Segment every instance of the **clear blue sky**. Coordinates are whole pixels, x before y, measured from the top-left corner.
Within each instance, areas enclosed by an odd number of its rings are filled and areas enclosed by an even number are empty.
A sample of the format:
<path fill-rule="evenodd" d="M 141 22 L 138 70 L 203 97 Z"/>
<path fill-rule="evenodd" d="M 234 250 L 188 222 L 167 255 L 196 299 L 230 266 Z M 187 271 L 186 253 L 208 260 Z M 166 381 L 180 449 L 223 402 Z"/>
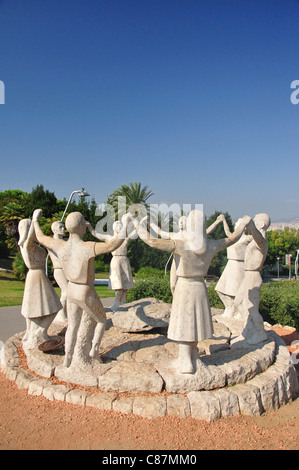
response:
<path fill-rule="evenodd" d="M 208 216 L 216 210 L 227 211 L 235 218 L 246 214 L 253 215 L 258 212 L 268 212 L 273 220 L 299 216 L 299 106 L 291 103 L 291 82 L 299 79 L 299 0 L 4 0 L 0 0 L 0 79 L 5 85 L 5 104 L 0 106 L 0 190 L 21 189 L 29 192 L 37 183 L 54 192 L 58 198 L 68 197 L 73 190 L 85 187 L 99 204 L 104 202 L 109 194 L 120 185 L 136 181 L 149 186 L 154 192 L 153 203 L 203 204 Z"/>

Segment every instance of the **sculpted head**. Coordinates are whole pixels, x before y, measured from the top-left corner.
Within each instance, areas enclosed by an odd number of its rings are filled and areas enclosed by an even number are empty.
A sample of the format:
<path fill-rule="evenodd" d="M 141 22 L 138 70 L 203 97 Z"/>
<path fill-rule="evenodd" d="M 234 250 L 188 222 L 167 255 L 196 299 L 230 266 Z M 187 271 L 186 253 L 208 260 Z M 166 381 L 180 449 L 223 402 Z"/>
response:
<path fill-rule="evenodd" d="M 55 234 L 59 235 L 63 235 L 65 234 L 65 230 L 63 222 L 57 221 L 56 221 L 52 223 L 51 228 L 52 232 Z"/>
<path fill-rule="evenodd" d="M 86 222 L 83 216 L 80 212 L 74 212 L 70 214 L 69 214 L 66 219 L 65 224 L 66 229 L 72 234 L 78 234 L 83 236 L 85 234 L 86 230 Z"/>
<path fill-rule="evenodd" d="M 113 224 L 113 229 L 114 233 L 119 233 L 121 231 L 122 227 L 122 222 L 118 221 L 115 221 Z"/>
<path fill-rule="evenodd" d="M 269 227 L 271 223 L 271 220 L 268 214 L 264 213 L 259 213 L 261 214 L 257 214 L 254 218 L 254 222 L 258 230 L 267 230 Z"/>

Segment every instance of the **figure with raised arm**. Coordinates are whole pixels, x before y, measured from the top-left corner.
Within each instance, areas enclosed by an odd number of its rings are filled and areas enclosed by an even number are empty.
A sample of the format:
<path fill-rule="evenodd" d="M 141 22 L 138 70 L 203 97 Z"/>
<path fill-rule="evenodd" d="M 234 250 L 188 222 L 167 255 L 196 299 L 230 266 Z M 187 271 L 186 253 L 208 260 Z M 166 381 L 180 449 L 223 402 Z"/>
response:
<path fill-rule="evenodd" d="M 188 215 L 184 240 L 175 239 L 161 239 L 153 238 L 144 225 L 134 221 L 135 226 L 141 239 L 151 247 L 174 253 L 177 280 L 174 290 L 173 300 L 168 332 L 168 338 L 178 342 L 179 346 L 178 369 L 180 373 L 194 373 L 194 367 L 192 361 L 192 354 L 196 352 L 197 342 L 212 337 L 213 331 L 211 312 L 208 295 L 204 279 L 207 273 L 212 259 L 215 254 L 231 245 L 239 239 L 244 229 L 251 219 L 249 216 L 245 216 L 237 230 L 227 238 L 218 240 L 208 239 L 206 230 L 206 216 L 202 211 L 193 210 Z"/>
<path fill-rule="evenodd" d="M 69 367 L 71 363 L 76 342 L 78 330 L 83 312 L 90 316 L 97 324 L 96 335 L 93 340 L 99 346 L 105 330 L 106 320 L 106 314 L 101 301 L 96 292 L 94 285 L 95 274 L 94 273 L 94 258 L 98 255 L 111 252 L 119 248 L 125 239 L 126 226 L 125 224 L 122 232 L 108 242 L 99 242 L 83 241 L 83 237 L 86 231 L 86 222 L 83 216 L 80 212 L 74 212 L 68 215 L 65 222 L 66 229 L 69 231 L 69 238 L 66 242 L 60 239 L 56 239 L 44 235 L 39 226 L 39 221 L 42 211 L 39 209 L 34 212 L 33 217 L 37 240 L 49 250 L 53 250 L 61 261 L 64 272 L 68 281 L 68 325 L 65 340 L 65 355 L 64 366 Z"/>
<path fill-rule="evenodd" d="M 132 275 L 131 266 L 127 254 L 127 250 L 129 241 L 136 234 L 136 230 L 133 230 L 125 239 L 120 247 L 112 252 L 112 258 L 110 264 L 110 268 L 108 288 L 115 291 L 115 299 L 111 309 L 113 312 L 117 311 L 118 307 L 126 303 L 126 297 L 128 289 L 134 288 L 134 283 Z M 120 233 L 123 227 L 122 221 L 115 221 L 113 224 L 114 235 L 105 234 L 98 232 L 87 222 L 87 226 L 90 232 L 94 237 L 107 242 Z"/>
<path fill-rule="evenodd" d="M 51 283 L 47 277 L 45 271 L 46 251 L 36 243 L 37 241 L 33 222 L 29 219 L 24 219 L 19 222 L 18 228 L 20 237 L 18 242 L 24 262 L 29 270 L 26 276 L 21 312 L 26 319 L 26 332 L 23 338 L 23 346 L 25 351 L 36 347 L 43 342 L 49 339 L 47 332 L 57 313 L 63 307 Z"/>
<path fill-rule="evenodd" d="M 62 305 L 62 309 L 58 313 L 55 319 L 55 322 L 67 322 L 67 292 L 68 282 L 62 268 L 62 263 L 53 250 L 49 250 L 49 255 L 52 262 L 54 271 L 53 274 L 55 280 L 60 288 L 61 292 L 60 299 Z M 64 225 L 62 221 L 56 221 L 52 223 L 51 228 L 55 239 L 59 239 L 63 240 L 65 233 L 65 229 Z"/>
<path fill-rule="evenodd" d="M 269 215 L 264 213 L 259 213 L 250 222 L 247 227 L 252 236 L 252 240 L 248 245 L 245 252 L 244 261 L 244 278 L 235 299 L 235 305 L 239 312 L 242 319 L 244 319 L 244 329 L 241 335 L 240 339 L 251 345 L 260 343 L 268 339 L 264 326 L 263 319 L 259 311 L 260 297 L 260 293 L 263 280 L 261 274 L 262 268 L 267 255 L 268 247 L 266 236 L 266 232 L 271 223 Z"/>
<path fill-rule="evenodd" d="M 242 283 L 244 278 L 244 262 L 245 252 L 248 245 L 252 240 L 252 236 L 245 233 L 243 233 L 240 239 L 234 244 L 227 248 L 227 255 L 228 261 L 222 274 L 215 288 L 219 296 L 225 307 L 223 316 L 229 318 L 237 317 L 238 313 L 234 301 Z M 231 233 L 229 227 L 225 219 L 224 215 L 222 215 L 223 224 L 226 236 L 230 237 Z M 238 219 L 234 227 L 237 228 L 242 221 L 242 219 Z"/>

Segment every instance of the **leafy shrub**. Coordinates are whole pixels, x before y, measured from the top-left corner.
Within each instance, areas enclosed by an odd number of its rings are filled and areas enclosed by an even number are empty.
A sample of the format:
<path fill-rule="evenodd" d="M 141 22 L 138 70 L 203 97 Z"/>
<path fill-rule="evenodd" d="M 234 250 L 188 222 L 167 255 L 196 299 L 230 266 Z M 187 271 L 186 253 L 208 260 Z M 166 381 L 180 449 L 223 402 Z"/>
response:
<path fill-rule="evenodd" d="M 94 264 L 94 268 L 95 272 L 109 272 L 110 266 L 109 264 L 105 263 L 103 259 L 97 258 L 95 258 Z"/>
<path fill-rule="evenodd" d="M 150 267 L 143 267 L 138 270 L 135 276 L 136 278 L 141 279 L 145 279 L 160 278 L 164 278 L 165 275 L 163 271 L 157 268 L 155 268 L 148 266 Z"/>
<path fill-rule="evenodd" d="M 214 282 L 207 287 L 210 304 L 211 307 L 216 308 L 223 309 L 225 308 L 222 302 L 215 289 L 216 283 Z"/>
<path fill-rule="evenodd" d="M 279 282 L 267 283 L 262 285 L 261 291 L 260 312 L 264 320 L 272 323 L 278 323 L 284 326 L 287 325 L 299 329 L 299 282 L 293 281 L 281 281 Z"/>
<path fill-rule="evenodd" d="M 169 278 L 165 277 L 166 278 L 153 278 L 145 280 L 136 280 L 134 288 L 129 290 L 127 296 L 127 302 L 131 302 L 135 300 L 151 297 L 161 300 L 167 303 L 172 303 L 172 295 L 170 287 Z"/>
<path fill-rule="evenodd" d="M 24 280 L 28 271 L 28 269 L 25 264 L 22 257 L 21 252 L 18 252 L 14 259 L 12 267 L 13 267 L 14 276 L 19 280 Z"/>

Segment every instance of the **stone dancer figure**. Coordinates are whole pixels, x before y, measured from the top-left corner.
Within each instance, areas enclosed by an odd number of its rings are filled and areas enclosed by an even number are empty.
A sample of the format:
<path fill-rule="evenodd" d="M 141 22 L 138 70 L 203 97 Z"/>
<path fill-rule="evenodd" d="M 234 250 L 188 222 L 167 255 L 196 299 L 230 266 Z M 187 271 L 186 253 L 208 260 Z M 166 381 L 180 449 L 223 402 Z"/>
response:
<path fill-rule="evenodd" d="M 45 273 L 46 251 L 36 243 L 36 238 L 34 229 L 34 225 L 30 219 L 24 219 L 19 222 L 18 230 L 20 235 L 19 244 L 22 256 L 26 266 L 29 270 L 26 276 L 21 312 L 26 319 L 26 332 L 22 342 L 25 351 L 36 347 L 43 342 L 49 339 L 47 332 L 57 313 L 63 307 L 53 287 Z"/>
<path fill-rule="evenodd" d="M 113 312 L 117 311 L 118 307 L 126 303 L 127 290 L 134 287 L 134 283 L 132 275 L 131 266 L 127 254 L 128 242 L 136 233 L 136 229 L 130 233 L 130 236 L 126 238 L 121 246 L 116 250 L 112 252 L 112 259 L 110 264 L 110 268 L 108 288 L 115 291 L 115 299 L 111 309 Z M 113 237 L 108 234 L 103 234 L 95 231 L 89 223 L 86 224 L 90 232 L 94 237 L 104 241 L 109 242 Z M 120 221 L 116 221 L 113 225 L 114 237 L 120 233 L 123 225 Z"/>
<path fill-rule="evenodd" d="M 49 254 L 53 265 L 54 270 L 53 274 L 54 278 L 61 290 L 61 294 L 60 299 L 62 305 L 62 309 L 58 313 L 55 319 L 55 322 L 67 322 L 67 292 L 68 282 L 62 268 L 62 263 L 56 255 L 54 251 L 49 250 Z M 63 222 L 57 221 L 51 225 L 51 229 L 54 235 L 54 239 L 58 239 L 63 240 L 65 233 L 65 228 Z"/>
<path fill-rule="evenodd" d="M 217 240 L 208 239 L 206 231 L 206 215 L 197 209 L 188 214 L 185 240 L 159 239 L 153 239 L 144 226 L 135 220 L 134 224 L 141 239 L 151 247 L 174 253 L 177 279 L 174 290 L 173 300 L 168 332 L 168 338 L 178 342 L 179 346 L 178 369 L 180 373 L 193 373 L 194 369 L 191 356 L 196 352 L 196 342 L 212 337 L 213 329 L 211 312 L 208 295 L 204 279 L 207 274 L 213 256 L 218 252 L 225 249 L 239 239 L 244 229 L 252 218 L 245 216 L 237 230 L 228 238 Z"/>
<path fill-rule="evenodd" d="M 66 217 L 65 225 L 70 234 L 68 241 L 59 240 L 44 235 L 39 226 L 39 220 L 43 211 L 39 209 L 34 212 L 33 218 L 36 234 L 38 241 L 48 249 L 54 251 L 61 261 L 64 272 L 68 281 L 68 325 L 65 338 L 65 354 L 64 367 L 70 367 L 72 360 L 75 346 L 77 338 L 77 334 L 83 312 L 90 316 L 97 323 L 96 332 L 96 337 L 92 340 L 99 346 L 104 333 L 106 322 L 106 314 L 101 301 L 96 292 L 94 285 L 95 276 L 94 271 L 94 258 L 98 255 L 111 252 L 119 248 L 125 239 L 126 224 L 121 232 L 107 243 L 87 242 L 83 242 L 83 237 L 86 231 L 86 222 L 83 216 L 80 212 L 73 212 Z M 83 356 L 82 361 L 88 363 L 89 359 Z M 90 339 L 86 338 L 86 342 Z"/>
<path fill-rule="evenodd" d="M 240 239 L 233 245 L 227 248 L 227 255 L 228 261 L 222 274 L 215 288 L 219 296 L 225 307 L 223 316 L 227 318 L 238 318 L 239 315 L 234 302 L 236 296 L 244 279 L 244 262 L 245 252 L 248 245 L 252 240 L 252 236 L 243 233 Z M 228 225 L 223 214 L 222 218 L 224 226 L 225 234 L 229 237 L 231 233 Z M 241 223 L 242 219 L 239 219 L 235 225 L 236 229 Z"/>
<path fill-rule="evenodd" d="M 240 337 L 235 340 L 236 343 L 241 340 L 246 344 L 254 345 L 267 340 L 267 335 L 265 330 L 262 316 L 259 312 L 260 296 L 260 292 L 262 284 L 262 278 L 261 273 L 263 265 L 267 255 L 268 247 L 266 236 L 266 232 L 271 223 L 269 215 L 264 213 L 259 213 L 249 223 L 247 228 L 251 233 L 253 238 L 246 248 L 244 260 L 244 278 L 241 286 L 235 300 L 235 305 L 239 312 L 242 319 L 244 319 L 244 329 Z"/>
<path fill-rule="evenodd" d="M 159 227 L 155 224 L 151 223 L 150 228 L 157 234 L 163 238 L 168 239 L 176 240 L 177 239 L 184 240 L 184 236 L 186 233 L 187 216 L 181 216 L 179 219 L 179 232 L 168 232 L 164 231 Z M 171 256 L 174 258 L 171 266 L 170 275 L 170 286 L 172 294 L 174 293 L 174 290 L 177 279 L 176 272 L 176 267 L 175 258 L 172 252 Z M 222 221 L 223 223 L 224 215 L 220 214 L 217 218 L 215 222 L 209 226 L 206 230 L 207 235 L 211 234 Z M 187 237 L 188 240 L 188 234 Z"/>

